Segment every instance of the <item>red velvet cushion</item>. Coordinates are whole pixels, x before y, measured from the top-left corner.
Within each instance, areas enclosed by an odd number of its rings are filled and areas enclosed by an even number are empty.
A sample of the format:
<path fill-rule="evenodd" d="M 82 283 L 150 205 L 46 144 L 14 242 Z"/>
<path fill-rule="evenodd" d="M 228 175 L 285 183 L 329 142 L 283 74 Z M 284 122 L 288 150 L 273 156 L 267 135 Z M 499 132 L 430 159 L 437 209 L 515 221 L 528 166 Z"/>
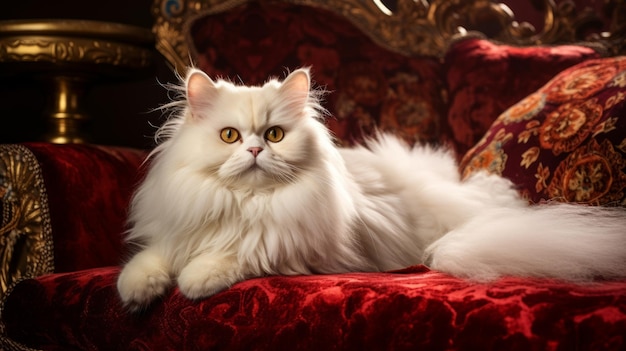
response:
<path fill-rule="evenodd" d="M 626 180 L 626 56 L 586 61 L 564 71 L 540 89 L 506 111 L 497 120 L 479 143 L 465 155 L 462 165 L 464 176 L 483 169 L 502 175 L 512 180 L 520 189 L 523 195 L 533 202 L 552 200 L 583 203 L 624 205 Z"/>
<path fill-rule="evenodd" d="M 456 150 L 458 155 L 462 155 L 478 142 L 494 121 L 502 112 L 540 87 L 563 69 L 591 58 L 600 57 L 595 51 L 587 47 L 566 45 L 550 47 L 517 47 L 496 44 L 486 40 L 472 38 L 457 42 L 450 48 L 445 57 L 445 62 L 449 99 L 449 109 L 446 122 L 442 123 L 443 140 L 451 144 Z"/>
<path fill-rule="evenodd" d="M 197 66 L 213 77 L 227 77 L 237 82 L 242 81 L 248 84 L 262 84 L 271 76 L 283 78 L 286 72 L 302 66 L 311 66 L 313 78 L 319 85 L 329 91 L 324 104 L 334 117 L 329 120 L 329 125 L 339 138 L 347 143 L 361 140 L 363 134 L 371 133 L 375 126 L 381 129 L 391 129 L 409 140 L 437 141 L 439 133 L 439 124 L 444 115 L 445 103 L 442 98 L 443 82 L 440 62 L 434 58 L 411 58 L 389 51 L 376 44 L 352 24 L 330 12 L 307 6 L 299 6 L 269 2 L 255 2 L 239 6 L 224 13 L 206 16 L 194 23 L 191 33 L 198 55 Z"/>
<path fill-rule="evenodd" d="M 287 277 L 280 276 L 247 280 L 210 298 L 195 302 L 187 300 L 176 289 L 144 313 L 133 315 L 125 312 L 120 306 L 114 284 L 119 268 L 103 268 L 65 274 L 55 274 L 21 282 L 8 298 L 2 316 L 7 334 L 13 340 L 34 348 L 61 350 L 308 350 L 548 350 L 616 350 L 626 348 L 626 282 L 607 282 L 580 286 L 547 280 L 507 278 L 492 284 L 475 284 L 416 266 L 397 273 L 364 273 Z"/>
<path fill-rule="evenodd" d="M 119 264 L 121 261 L 122 239 L 130 196 L 141 176 L 138 171 L 146 155 L 146 151 L 117 147 L 102 147 L 91 145 L 63 145 L 44 143 L 29 143 L 24 145 L 32 151 L 40 164 L 48 197 L 53 240 L 55 272 L 65 272 L 94 267 Z"/>

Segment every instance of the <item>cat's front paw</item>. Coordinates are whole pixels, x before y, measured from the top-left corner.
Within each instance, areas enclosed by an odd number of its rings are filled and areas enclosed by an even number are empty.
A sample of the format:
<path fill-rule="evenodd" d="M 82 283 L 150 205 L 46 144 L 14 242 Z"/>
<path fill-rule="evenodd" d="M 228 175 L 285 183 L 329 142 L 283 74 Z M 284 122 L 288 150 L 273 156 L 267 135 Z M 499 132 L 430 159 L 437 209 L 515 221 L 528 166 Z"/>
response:
<path fill-rule="evenodd" d="M 181 272 L 178 278 L 178 284 L 180 292 L 189 299 L 197 299 L 211 296 L 219 292 L 228 288 L 235 283 L 244 279 L 242 274 L 237 268 L 238 266 L 232 261 L 228 259 L 217 260 L 199 257 L 191 261 Z"/>
<path fill-rule="evenodd" d="M 121 299 L 125 306 L 134 311 L 140 310 L 146 307 L 156 298 L 163 295 L 171 285 L 172 281 L 167 271 L 157 258 L 144 255 L 140 253 L 131 260 L 122 270 L 118 278 L 117 285 L 118 292 Z"/>

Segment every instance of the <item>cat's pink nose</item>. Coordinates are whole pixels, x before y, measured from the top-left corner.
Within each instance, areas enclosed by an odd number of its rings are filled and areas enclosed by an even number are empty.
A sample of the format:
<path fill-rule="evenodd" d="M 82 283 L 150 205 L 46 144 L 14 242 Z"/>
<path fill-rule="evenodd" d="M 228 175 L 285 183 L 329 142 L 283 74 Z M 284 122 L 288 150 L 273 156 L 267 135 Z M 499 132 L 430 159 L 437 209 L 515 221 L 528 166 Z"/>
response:
<path fill-rule="evenodd" d="M 256 158 L 261 151 L 263 151 L 263 148 L 259 147 L 251 147 L 247 149 L 247 151 L 251 152 L 254 157 Z"/>

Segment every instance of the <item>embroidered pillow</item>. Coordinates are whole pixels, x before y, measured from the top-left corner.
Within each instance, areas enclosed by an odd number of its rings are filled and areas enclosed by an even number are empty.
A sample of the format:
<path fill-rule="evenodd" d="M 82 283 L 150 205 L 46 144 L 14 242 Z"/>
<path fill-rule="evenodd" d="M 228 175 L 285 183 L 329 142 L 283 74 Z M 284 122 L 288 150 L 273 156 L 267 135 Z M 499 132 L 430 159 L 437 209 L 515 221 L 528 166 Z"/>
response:
<path fill-rule="evenodd" d="M 510 178 L 518 187 L 524 197 L 535 203 L 550 200 L 581 203 L 616 205 L 626 205 L 624 193 L 626 182 L 626 56 L 621 57 L 590 60 L 564 70 L 545 85 L 501 114 L 493 124 L 482 140 L 466 153 L 461 163 L 461 171 L 465 177 L 481 169 Z"/>

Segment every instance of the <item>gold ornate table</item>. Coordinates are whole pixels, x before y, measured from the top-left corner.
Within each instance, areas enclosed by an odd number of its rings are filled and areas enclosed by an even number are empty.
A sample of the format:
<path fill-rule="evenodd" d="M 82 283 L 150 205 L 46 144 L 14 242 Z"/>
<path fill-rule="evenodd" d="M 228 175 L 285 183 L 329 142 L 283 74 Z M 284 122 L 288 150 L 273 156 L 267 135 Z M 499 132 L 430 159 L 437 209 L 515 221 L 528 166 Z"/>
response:
<path fill-rule="evenodd" d="M 42 139 L 57 143 L 78 143 L 90 140 L 82 127 L 89 117 L 82 104 L 82 97 L 90 85 L 98 81 L 111 79 L 122 80 L 140 76 L 148 72 L 153 63 L 154 38 L 150 30 L 138 27 L 116 23 L 81 20 L 22 20 L 0 21 L 0 77 L 15 77 L 27 79 L 35 79 L 42 84 L 49 84 L 51 91 L 51 103 L 44 113 L 48 122 L 47 133 Z"/>

